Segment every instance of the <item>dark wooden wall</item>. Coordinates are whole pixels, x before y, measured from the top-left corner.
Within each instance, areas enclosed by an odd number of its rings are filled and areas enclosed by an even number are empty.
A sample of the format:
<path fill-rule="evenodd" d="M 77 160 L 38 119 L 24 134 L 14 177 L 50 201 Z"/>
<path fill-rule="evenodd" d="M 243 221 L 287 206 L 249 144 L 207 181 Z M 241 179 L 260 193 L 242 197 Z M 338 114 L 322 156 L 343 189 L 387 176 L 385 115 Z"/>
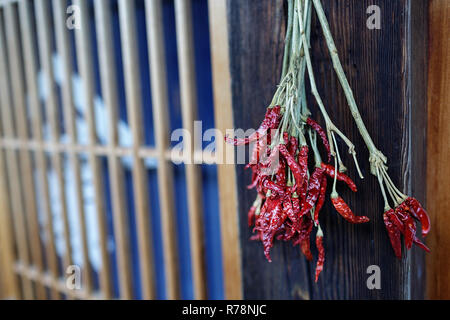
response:
<path fill-rule="evenodd" d="M 354 226 L 339 218 L 329 202 L 324 209 L 321 221 L 325 234 L 326 259 L 324 272 L 316 285 L 313 280 L 315 261 L 309 264 L 301 255 L 298 247 L 294 248 L 289 244 L 277 242 L 272 251 L 273 263 L 265 261 L 261 244 L 248 241 L 251 231 L 246 222 L 246 213 L 255 197 L 254 191 L 247 191 L 245 187 L 250 180 L 249 172 L 244 172 L 243 166 L 236 166 L 238 186 L 244 298 L 249 299 L 395 299 L 424 298 L 424 253 L 416 248 L 407 253 L 401 261 L 394 257 L 382 219 L 383 204 L 376 178 L 369 174 L 368 152 L 359 134 L 346 104 L 345 98 L 334 73 L 318 21 L 313 18 L 312 50 L 319 90 L 334 121 L 356 145 L 365 180 L 358 179 L 350 158 L 346 158 L 346 162 L 359 187 L 359 192 L 355 195 L 343 188 L 338 190 L 358 215 L 368 215 L 371 219 L 370 224 Z M 388 156 L 391 175 L 397 186 L 425 202 L 426 144 L 426 84 L 427 0 L 322 0 L 343 63 L 362 115 L 377 146 Z M 280 76 L 284 41 L 286 8 L 283 0 L 228 0 L 228 14 L 234 123 L 236 128 L 256 128 L 261 121 L 266 107 L 270 102 Z M 382 19 L 381 30 L 368 30 L 366 9 L 371 5 L 378 5 L 381 9 Z M 369 276 L 366 271 L 370 265 L 378 265 L 381 269 L 381 290 L 368 290 L 366 283 Z"/>

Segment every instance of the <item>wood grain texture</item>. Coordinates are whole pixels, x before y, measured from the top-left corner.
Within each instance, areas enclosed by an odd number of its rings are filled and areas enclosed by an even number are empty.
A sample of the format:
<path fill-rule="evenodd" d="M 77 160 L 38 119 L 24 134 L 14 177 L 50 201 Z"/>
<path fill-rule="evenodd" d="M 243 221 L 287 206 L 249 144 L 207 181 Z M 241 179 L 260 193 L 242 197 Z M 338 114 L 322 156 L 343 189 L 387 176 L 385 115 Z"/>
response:
<path fill-rule="evenodd" d="M 450 236 L 449 232 L 450 206 L 450 169 L 448 165 L 448 160 L 450 156 L 450 146 L 448 141 L 450 134 L 450 109 L 448 105 L 450 98 L 450 39 L 448 33 L 450 29 L 450 2 L 446 0 L 432 0 L 430 6 L 430 63 L 429 67 L 428 104 L 429 111 L 428 116 L 428 169 L 427 173 L 428 179 L 428 211 L 432 220 L 432 230 L 430 236 L 430 245 L 434 250 L 427 258 L 427 297 L 431 299 L 450 299 L 450 272 L 448 266 L 450 262 Z"/>
<path fill-rule="evenodd" d="M 238 223 L 237 206 L 236 174 L 234 168 L 227 159 L 233 160 L 234 154 L 234 146 L 226 144 L 222 138 L 221 143 L 217 143 L 217 153 L 223 155 L 217 168 L 218 173 L 220 216 L 225 295 L 225 299 L 242 299 L 242 274 L 240 256 L 240 244 Z M 216 128 L 222 133 L 233 127 L 233 116 L 231 92 L 231 79 L 229 67 L 230 62 L 228 40 L 226 0 L 208 0 L 210 32 L 214 93 L 214 111 Z"/>
<path fill-rule="evenodd" d="M 350 225 L 337 216 L 329 200 L 324 208 L 321 223 L 324 230 L 326 255 L 325 268 L 317 285 L 313 280 L 315 263 L 308 263 L 292 245 L 277 242 L 271 252 L 274 263 L 265 262 L 261 244 L 248 241 L 252 231 L 247 227 L 246 213 L 255 197 L 254 192 L 244 190 L 250 179 L 249 173 L 244 171 L 243 166 L 237 166 L 238 193 L 242 255 L 244 298 L 277 299 L 399 299 L 422 298 L 424 294 L 424 269 L 423 254 L 417 247 L 405 254 L 402 261 L 395 259 L 382 219 L 383 204 L 376 178 L 370 175 L 367 150 L 356 128 L 335 74 L 317 19 L 313 15 L 312 40 L 312 54 L 319 90 L 334 121 L 355 144 L 365 180 L 358 179 L 350 157 L 344 157 L 349 167 L 349 175 L 355 178 L 359 188 L 358 194 L 352 194 L 340 185 L 339 192 L 358 215 L 368 215 L 372 221 L 366 225 Z M 398 186 L 423 201 L 425 197 L 425 160 L 426 116 L 425 90 L 420 88 L 426 81 L 426 74 L 423 70 L 426 60 L 426 1 L 397 0 L 328 0 L 322 1 L 346 73 L 363 117 L 376 145 L 388 156 L 391 177 Z M 282 0 L 272 1 L 228 0 L 228 8 L 234 123 L 235 128 L 256 128 L 262 120 L 266 107 L 270 102 L 280 76 L 285 30 L 285 6 Z M 381 8 L 382 30 L 370 30 L 366 27 L 367 9 L 371 5 L 377 5 Z M 366 283 L 368 276 L 367 269 L 371 264 L 381 267 L 381 290 L 368 290 Z M 345 149 L 341 147 L 341 154 L 346 155 Z M 311 104 L 315 114 L 316 106 Z"/>

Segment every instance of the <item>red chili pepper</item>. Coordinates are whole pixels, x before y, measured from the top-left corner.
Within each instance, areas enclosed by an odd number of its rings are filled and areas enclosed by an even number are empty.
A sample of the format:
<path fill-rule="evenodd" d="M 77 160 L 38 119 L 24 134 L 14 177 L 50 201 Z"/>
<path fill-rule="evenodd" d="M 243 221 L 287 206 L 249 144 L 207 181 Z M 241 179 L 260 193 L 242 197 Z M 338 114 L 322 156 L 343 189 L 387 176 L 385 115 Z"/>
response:
<path fill-rule="evenodd" d="M 278 195 L 282 197 L 285 195 L 285 191 L 283 186 L 279 185 L 276 183 L 272 181 L 271 181 L 269 177 L 265 177 L 263 178 L 262 187 L 264 188 L 271 191 L 275 196 Z M 266 192 L 261 192 L 264 193 Z"/>
<path fill-rule="evenodd" d="M 300 247 L 302 252 L 309 261 L 313 260 L 312 254 L 310 250 L 310 236 L 313 226 L 313 222 L 310 216 L 308 214 L 301 219 L 300 220 L 300 226 L 298 232 L 299 233 L 298 238 L 294 243 L 294 245 L 300 244 Z"/>
<path fill-rule="evenodd" d="M 245 145 L 253 142 L 259 139 L 266 134 L 269 129 L 276 129 L 279 125 L 281 118 L 280 116 L 281 108 L 279 105 L 274 107 L 267 110 L 265 118 L 260 126 L 257 131 L 247 138 L 241 139 L 236 138 L 234 139 L 228 137 L 228 135 L 224 138 L 227 143 L 233 144 L 237 146 Z"/>
<path fill-rule="evenodd" d="M 400 231 L 393 222 L 391 218 L 391 217 L 395 215 L 393 209 L 389 210 L 383 214 L 383 218 L 390 240 L 392 246 L 394 250 L 395 254 L 397 258 L 401 258 L 401 236 Z"/>
<path fill-rule="evenodd" d="M 294 157 L 290 154 L 285 145 L 280 145 L 279 148 L 280 153 L 283 155 L 287 162 L 287 163 L 291 170 L 293 174 L 296 181 L 296 186 L 302 185 L 303 183 L 304 178 L 305 174 L 302 170 L 303 170 L 301 166 L 296 162 Z"/>
<path fill-rule="evenodd" d="M 301 217 L 309 213 L 312 208 L 314 207 L 319 196 L 320 192 L 321 183 L 324 171 L 324 169 L 322 168 L 318 168 L 316 167 L 314 171 L 309 180 L 307 195 L 307 197 L 303 204 L 302 209 L 300 213 L 300 217 Z"/>
<path fill-rule="evenodd" d="M 421 248 L 427 252 L 430 252 L 430 249 L 416 237 L 417 238 L 414 238 L 413 242 Z"/>
<path fill-rule="evenodd" d="M 357 188 L 355 183 L 354 183 L 352 179 L 343 173 L 337 171 L 337 180 L 341 181 L 346 183 L 353 192 L 357 192 Z M 322 164 L 322 168 L 326 169 L 326 174 L 332 178 L 334 179 L 335 177 L 336 171 L 334 166 L 323 163 Z"/>
<path fill-rule="evenodd" d="M 252 206 L 249 211 L 248 214 L 248 226 L 251 227 L 254 223 L 255 219 L 255 215 L 257 208 L 256 206 Z"/>
<path fill-rule="evenodd" d="M 289 151 L 290 153 L 295 159 L 298 148 L 298 142 L 297 138 L 293 137 L 290 138 Z"/>
<path fill-rule="evenodd" d="M 322 178 L 320 190 L 320 194 L 319 195 L 314 213 L 314 220 L 317 226 L 319 223 L 319 214 L 324 204 L 326 196 L 327 184 L 327 179 L 325 175 Z"/>
<path fill-rule="evenodd" d="M 303 146 L 300 151 L 298 162 L 299 165 L 301 169 L 302 179 L 303 183 L 302 184 L 298 184 L 298 188 L 297 189 L 300 196 L 301 202 L 303 202 L 306 200 L 308 185 L 308 181 L 307 177 L 308 173 L 308 154 L 309 150 L 308 146 Z"/>
<path fill-rule="evenodd" d="M 286 164 L 284 160 L 285 159 L 280 159 L 279 164 L 279 166 L 276 175 L 276 180 L 278 185 L 282 186 L 286 186 L 287 181 L 286 176 Z"/>
<path fill-rule="evenodd" d="M 307 119 L 307 124 L 317 132 L 321 138 L 324 146 L 327 152 L 328 158 L 328 162 L 332 161 L 331 160 L 331 153 L 330 144 L 327 138 L 327 135 L 320 125 L 316 122 L 310 118 Z"/>
<path fill-rule="evenodd" d="M 317 235 L 316 238 L 316 244 L 318 251 L 319 254 L 317 263 L 316 268 L 315 277 L 315 281 L 317 284 L 320 273 L 322 272 L 325 259 L 325 252 L 323 244 L 323 235 Z"/>
<path fill-rule="evenodd" d="M 429 233 L 430 229 L 430 219 L 427 213 L 421 205 L 417 199 L 410 197 L 405 201 L 407 203 L 410 208 L 410 211 L 415 218 L 421 222 L 422 228 L 422 236 L 425 237 Z"/>
<path fill-rule="evenodd" d="M 395 209 L 395 214 L 399 217 L 402 222 L 404 226 L 403 231 L 405 241 L 405 245 L 407 249 L 411 249 L 414 242 L 414 240 L 416 236 L 416 225 L 414 220 L 409 214 L 410 209 L 409 208 L 406 204 L 407 203 L 402 203 L 400 206 Z"/>
<path fill-rule="evenodd" d="M 337 196 L 338 197 L 332 197 L 331 199 L 334 206 L 338 212 L 343 218 L 352 223 L 357 224 L 365 223 L 370 221 L 369 217 L 363 216 L 356 216 L 351 210 L 341 197 Z"/>

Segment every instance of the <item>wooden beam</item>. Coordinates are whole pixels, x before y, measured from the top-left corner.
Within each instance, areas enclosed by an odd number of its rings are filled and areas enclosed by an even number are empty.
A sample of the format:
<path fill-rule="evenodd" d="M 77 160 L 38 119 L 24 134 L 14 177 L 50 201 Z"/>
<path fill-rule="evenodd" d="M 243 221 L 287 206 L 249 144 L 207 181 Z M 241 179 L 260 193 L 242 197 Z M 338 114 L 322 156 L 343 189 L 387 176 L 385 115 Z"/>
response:
<path fill-rule="evenodd" d="M 118 117 L 117 115 L 119 106 L 118 101 L 117 71 L 114 56 L 114 49 L 112 29 L 111 10 L 111 2 L 108 0 L 101 0 L 94 3 L 95 8 L 97 31 L 97 38 L 99 50 L 99 56 L 103 57 L 100 61 L 100 70 L 103 96 L 108 109 L 109 135 L 108 143 L 111 150 L 118 147 L 118 138 L 117 129 Z M 114 230 L 117 248 L 117 254 L 120 288 L 119 290 L 121 299 L 132 299 L 133 295 L 133 291 L 131 271 L 129 220 L 124 187 L 124 175 L 122 165 L 119 158 L 112 151 L 108 155 L 108 165 L 111 184 Z"/>
<path fill-rule="evenodd" d="M 429 244 L 432 250 L 431 254 L 427 256 L 427 299 L 450 299 L 450 270 L 448 266 L 450 262 L 450 235 L 449 231 L 450 211 L 450 169 L 448 162 L 450 155 L 449 141 L 450 133 L 450 109 L 448 104 L 450 100 L 450 40 L 448 34 L 450 27 L 450 2 L 446 0 L 431 0 L 430 5 L 430 56 L 428 95 L 428 169 L 427 173 L 428 179 L 428 188 L 427 199 L 428 211 L 431 215 L 432 225 Z"/>
<path fill-rule="evenodd" d="M 204 255 L 203 212 L 201 197 L 201 172 L 196 164 L 193 155 L 197 147 L 194 141 L 194 122 L 197 116 L 197 101 L 195 71 L 194 58 L 194 51 L 191 0 L 175 0 L 175 11 L 178 55 L 179 65 L 181 104 L 183 127 L 191 136 L 191 140 L 186 139 L 186 148 L 190 149 L 189 158 L 185 164 L 186 172 L 189 220 L 189 225 L 190 245 L 194 287 L 194 295 L 195 299 L 204 299 L 207 297 L 206 288 L 206 277 Z"/>
<path fill-rule="evenodd" d="M 146 0 L 147 26 L 148 42 L 151 78 L 152 100 L 153 113 L 156 141 L 156 145 L 158 152 L 158 173 L 159 199 L 161 210 L 161 216 L 163 240 L 164 262 L 166 281 L 167 299 L 176 299 L 180 296 L 180 292 L 178 260 L 178 255 L 175 235 L 176 231 L 175 225 L 176 221 L 174 201 L 173 170 L 171 162 L 167 161 L 165 153 L 170 147 L 169 107 L 168 102 L 166 68 L 162 14 L 162 5 L 161 0 Z"/>
<path fill-rule="evenodd" d="M 239 230 L 237 207 L 236 173 L 234 167 L 226 161 L 230 154 L 234 160 L 234 147 L 224 143 L 224 139 L 216 139 L 219 154 L 223 154 L 218 165 L 218 177 L 220 212 L 221 235 L 225 293 L 225 299 L 242 299 L 242 272 L 241 268 Z M 230 67 L 226 0 L 209 0 L 209 17 L 214 97 L 215 128 L 225 135 L 226 129 L 233 129 L 233 112 L 232 107 Z"/>
<path fill-rule="evenodd" d="M 92 267 L 89 258 L 89 253 L 84 205 L 82 187 L 80 161 L 75 148 L 77 141 L 76 115 L 74 103 L 73 88 L 72 84 L 73 68 L 72 50 L 70 40 L 70 33 L 66 26 L 66 9 L 68 5 L 67 0 L 53 0 L 53 15 L 55 26 L 56 42 L 56 46 L 62 61 L 62 68 L 64 72 L 62 83 L 62 98 L 66 131 L 69 138 L 67 152 L 70 165 L 73 171 L 73 175 L 75 188 L 75 195 L 77 211 L 77 215 L 80 226 L 80 235 L 82 246 L 82 254 L 83 264 L 82 269 L 83 271 L 82 276 L 84 289 L 88 294 L 92 292 L 93 287 L 92 278 Z M 58 152 L 57 149 L 52 152 Z"/>
<path fill-rule="evenodd" d="M 372 221 L 366 225 L 351 225 L 339 218 L 328 199 L 320 222 L 325 233 L 326 258 L 324 270 L 318 283 L 314 283 L 315 262 L 309 263 L 301 256 L 299 248 L 289 244 L 277 242 L 271 252 L 273 263 L 267 263 L 260 243 L 250 242 L 251 230 L 247 225 L 246 213 L 256 196 L 254 192 L 244 190 L 251 178 L 240 165 L 236 167 L 239 208 L 244 294 L 245 299 L 421 299 L 424 292 L 424 254 L 417 247 L 405 254 L 402 260 L 395 259 L 382 218 L 383 204 L 376 178 L 370 175 L 367 150 L 357 130 L 336 76 L 317 19 L 313 14 L 312 54 L 319 90 L 333 120 L 355 144 L 365 180 L 358 180 L 355 168 L 349 165 L 349 175 L 356 180 L 360 191 L 354 195 L 339 186 L 338 190 L 356 213 L 368 215 Z M 421 201 L 425 200 L 425 178 L 426 134 L 421 128 L 426 128 L 426 93 L 423 89 L 427 73 L 422 71 L 426 62 L 426 10 L 427 1 L 404 0 L 400 1 L 380 0 L 342 0 L 338 1 L 322 1 L 343 65 L 366 125 L 376 144 L 389 157 L 390 173 L 395 183 L 404 191 L 410 193 Z M 281 74 L 285 27 L 285 14 L 284 1 L 261 0 L 256 3 L 249 0 L 228 0 L 228 15 L 234 124 L 238 128 L 257 128 L 274 93 Z M 371 5 L 380 6 L 382 17 L 381 30 L 366 29 L 366 10 Z M 367 267 L 377 264 L 381 269 L 381 290 L 367 290 Z M 308 97 L 315 117 L 317 108 Z M 352 162 L 351 157 L 345 157 L 347 164 Z"/>
<path fill-rule="evenodd" d="M 155 299 L 155 294 L 154 265 L 153 252 L 151 244 L 150 213 L 147 170 L 138 155 L 139 147 L 144 144 L 143 137 L 141 84 L 139 77 L 139 63 L 135 16 L 135 6 L 134 2 L 126 0 L 119 0 L 119 7 L 120 27 L 124 65 L 125 86 L 129 124 L 133 139 L 133 170 L 132 170 L 136 212 L 140 268 L 142 280 L 142 294 L 144 299 Z"/>
<path fill-rule="evenodd" d="M 92 40 L 90 30 L 91 12 L 87 0 L 75 0 L 72 2 L 80 8 L 81 22 L 81 28 L 75 31 L 76 45 L 76 51 L 80 69 L 80 73 L 83 83 L 84 94 L 83 99 L 85 113 L 84 116 L 88 126 L 88 145 L 92 147 L 97 144 L 97 138 L 95 120 L 94 104 L 95 84 L 94 80 Z M 110 299 L 112 296 L 112 285 L 111 268 L 107 243 L 107 221 L 104 197 L 105 193 L 103 189 L 103 181 L 99 158 L 93 152 L 89 152 L 88 155 L 89 166 L 92 173 L 92 181 L 94 189 L 94 203 L 96 215 L 98 219 L 100 246 L 102 266 L 100 272 L 100 282 L 103 294 L 105 299 Z"/>

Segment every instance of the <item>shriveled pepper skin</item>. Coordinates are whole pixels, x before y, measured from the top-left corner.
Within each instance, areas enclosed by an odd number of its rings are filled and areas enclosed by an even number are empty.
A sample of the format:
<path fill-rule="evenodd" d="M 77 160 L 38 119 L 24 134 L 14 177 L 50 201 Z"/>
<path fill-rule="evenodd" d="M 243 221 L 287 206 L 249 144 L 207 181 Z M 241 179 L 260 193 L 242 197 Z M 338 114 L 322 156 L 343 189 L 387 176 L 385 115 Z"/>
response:
<path fill-rule="evenodd" d="M 354 183 L 352 179 L 343 173 L 337 171 L 337 180 L 341 181 L 346 183 L 353 192 L 357 192 L 357 187 L 355 183 Z M 323 163 L 322 164 L 322 168 L 324 168 L 327 175 L 334 179 L 336 172 L 335 168 L 334 166 Z"/>
<path fill-rule="evenodd" d="M 386 228 L 387 229 L 390 241 L 395 253 L 396 257 L 400 259 L 402 254 L 401 249 L 401 235 L 400 231 L 393 222 L 392 219 L 393 214 L 394 216 L 394 211 L 395 210 L 391 209 L 390 210 L 386 212 L 383 214 L 383 218 Z"/>
<path fill-rule="evenodd" d="M 427 213 L 421 205 L 417 199 L 410 197 L 405 201 L 409 206 L 410 207 L 410 211 L 416 219 L 417 219 L 421 222 L 422 228 L 422 236 L 425 237 L 429 233 L 430 229 L 430 219 Z"/>
<path fill-rule="evenodd" d="M 315 281 L 317 284 L 319 276 L 323 269 L 325 258 L 325 252 L 323 244 L 323 236 L 319 235 L 317 236 L 316 237 L 316 245 L 319 254 L 317 263 L 316 267 L 315 276 Z"/>
<path fill-rule="evenodd" d="M 404 226 L 403 231 L 405 241 L 405 245 L 407 249 L 411 249 L 414 242 L 414 240 L 416 236 L 416 227 L 415 222 L 408 212 L 410 210 L 409 209 L 404 203 L 395 209 L 395 213 L 400 219 Z"/>
<path fill-rule="evenodd" d="M 327 184 L 327 180 L 326 176 L 323 176 L 322 179 L 321 183 L 320 192 L 317 202 L 316 207 L 314 213 L 314 221 L 317 226 L 319 223 L 319 214 L 324 204 L 326 196 Z"/>
<path fill-rule="evenodd" d="M 304 181 L 305 173 L 302 171 L 304 170 L 300 164 L 296 162 L 294 157 L 290 154 L 285 145 L 280 145 L 279 150 L 286 160 L 287 164 L 290 168 L 293 174 L 296 181 L 296 185 L 298 186 L 303 184 L 303 179 Z"/>
<path fill-rule="evenodd" d="M 327 136 L 325 132 L 319 124 L 310 118 L 307 119 L 307 124 L 317 132 L 321 138 L 324 146 L 327 152 L 328 158 L 328 162 L 332 161 L 331 160 L 331 153 L 330 144 L 327 138 Z"/>
<path fill-rule="evenodd" d="M 276 129 L 279 125 L 281 118 L 280 116 L 281 108 L 280 106 L 276 106 L 267 110 L 265 118 L 260 126 L 256 132 L 247 138 L 241 139 L 233 139 L 226 136 L 225 139 L 226 142 L 238 146 L 249 144 L 256 141 L 267 133 L 269 129 Z"/>
<path fill-rule="evenodd" d="M 309 180 L 308 188 L 307 197 L 304 203 L 303 204 L 300 216 L 301 217 L 309 213 L 316 203 L 317 200 L 319 196 L 320 192 L 321 183 L 324 171 L 324 169 L 322 168 L 318 168 L 316 167 L 314 171 Z"/>
<path fill-rule="evenodd" d="M 342 217 L 346 220 L 352 223 L 357 224 L 366 223 L 370 221 L 369 217 L 363 216 L 356 216 L 351 210 L 341 197 L 337 196 L 339 197 L 333 198 L 331 199 L 333 204 L 335 208 Z"/>
<path fill-rule="evenodd" d="M 313 223 L 312 219 L 308 214 L 301 219 L 300 220 L 300 224 L 298 238 L 294 243 L 294 245 L 295 245 L 299 244 L 302 252 L 309 261 L 313 260 L 312 254 L 310 248 L 310 235 L 313 227 Z"/>
<path fill-rule="evenodd" d="M 300 149 L 300 153 L 298 159 L 298 163 L 301 169 L 301 178 L 303 182 L 297 184 L 297 190 L 302 202 L 304 202 L 306 199 L 307 190 L 308 186 L 308 181 L 307 177 L 308 173 L 308 156 L 309 150 L 308 146 L 304 146 Z"/>

